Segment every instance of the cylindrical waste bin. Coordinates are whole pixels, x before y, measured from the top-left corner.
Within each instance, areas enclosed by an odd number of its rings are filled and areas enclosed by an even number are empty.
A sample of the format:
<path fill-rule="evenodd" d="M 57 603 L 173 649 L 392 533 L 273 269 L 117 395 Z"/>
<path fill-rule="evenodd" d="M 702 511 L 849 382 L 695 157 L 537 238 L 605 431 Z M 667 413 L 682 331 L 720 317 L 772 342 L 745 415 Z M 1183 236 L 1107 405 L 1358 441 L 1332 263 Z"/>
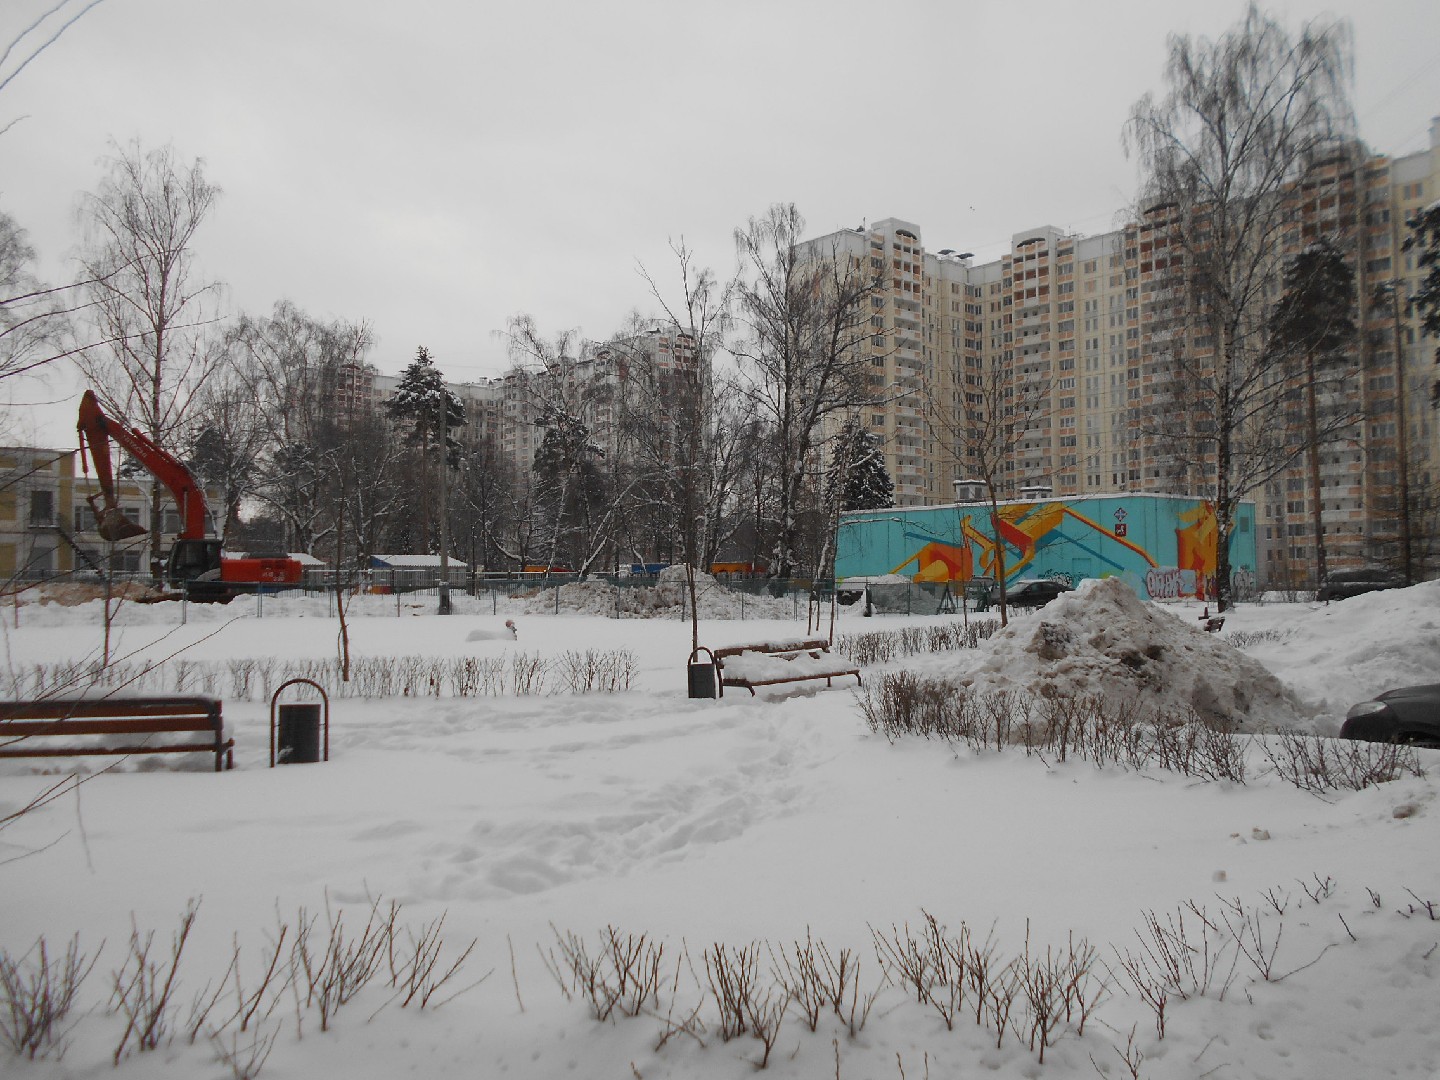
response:
<path fill-rule="evenodd" d="M 687 666 L 688 694 L 690 699 L 703 698 L 713 699 L 717 697 L 718 679 L 718 672 L 713 653 L 704 647 L 700 647 L 692 653 Z M 710 654 L 709 663 L 698 659 L 701 651 Z"/>
<path fill-rule="evenodd" d="M 282 763 L 319 763 L 321 756 L 321 704 L 299 703 L 295 704 L 282 704 L 278 706 L 277 762 Z"/>

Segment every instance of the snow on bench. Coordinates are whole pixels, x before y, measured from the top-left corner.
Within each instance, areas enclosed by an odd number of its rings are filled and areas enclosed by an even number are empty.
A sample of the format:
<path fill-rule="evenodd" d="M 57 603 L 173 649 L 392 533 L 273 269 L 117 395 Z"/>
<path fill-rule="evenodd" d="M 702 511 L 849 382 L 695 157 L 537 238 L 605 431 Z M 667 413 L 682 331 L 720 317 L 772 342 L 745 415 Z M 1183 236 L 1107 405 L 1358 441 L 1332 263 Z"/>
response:
<path fill-rule="evenodd" d="M 755 687 L 824 678 L 829 686 L 835 677 L 852 676 L 860 683 L 860 671 L 849 659 L 831 654 L 829 640 L 817 638 L 735 645 L 714 650 L 713 654 L 720 673 L 721 696 L 725 686 L 745 687 L 754 695 Z"/>

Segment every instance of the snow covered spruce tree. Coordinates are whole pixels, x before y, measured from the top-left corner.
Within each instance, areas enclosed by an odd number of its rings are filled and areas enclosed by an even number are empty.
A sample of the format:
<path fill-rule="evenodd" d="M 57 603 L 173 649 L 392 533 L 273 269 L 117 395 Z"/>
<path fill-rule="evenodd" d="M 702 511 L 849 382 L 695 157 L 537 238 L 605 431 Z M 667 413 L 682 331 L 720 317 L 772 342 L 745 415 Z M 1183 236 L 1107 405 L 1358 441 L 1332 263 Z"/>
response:
<path fill-rule="evenodd" d="M 1217 518 L 1216 601 L 1221 611 L 1231 604 L 1230 544 L 1242 498 L 1289 465 L 1300 448 L 1284 438 L 1285 382 L 1272 370 L 1277 359 L 1267 340 L 1269 305 L 1280 290 L 1284 244 L 1291 229 L 1285 195 L 1311 168 L 1353 143 L 1349 87 L 1351 64 L 1349 24 L 1309 21 L 1293 36 L 1252 3 L 1240 23 L 1215 40 L 1171 36 L 1163 97 L 1147 94 L 1134 105 L 1126 129 L 1126 147 L 1138 156 L 1144 171 L 1142 222 L 1167 248 L 1178 315 L 1175 330 L 1155 342 L 1146 363 L 1160 395 L 1147 436 L 1184 466 L 1184 479 L 1213 502 Z"/>
<path fill-rule="evenodd" d="M 385 406 L 388 416 L 404 433 L 405 441 L 419 453 L 415 473 L 420 482 L 415 486 L 416 501 L 403 521 L 419 525 L 419 535 L 398 535 L 396 539 L 407 540 L 412 547 L 432 553 L 437 552 L 441 534 L 439 514 L 443 512 L 440 502 L 439 462 L 431 463 L 439 454 L 431 451 L 444 440 L 444 467 L 453 468 L 458 461 L 460 446 L 450 431 L 466 424 L 464 405 L 445 385 L 443 375 L 435 366 L 427 348 L 420 346 L 414 361 L 403 371 L 395 392 Z"/>
<path fill-rule="evenodd" d="M 850 254 L 803 242 L 804 220 L 793 204 L 777 204 L 734 234 L 742 268 L 736 287 L 737 319 L 744 331 L 734 346 L 747 394 L 770 431 L 777 519 L 770 575 L 788 579 L 800 565 L 801 511 L 816 500 L 820 442 L 827 419 L 871 401 L 868 358 L 863 347 L 869 335 L 870 298 L 879 292 L 882 278 Z"/>
<path fill-rule="evenodd" d="M 1322 511 L 1320 460 L 1322 447 L 1332 442 L 1338 432 L 1355 424 L 1360 416 L 1347 410 L 1328 408 L 1322 425 L 1317 400 L 1317 384 L 1328 399 L 1343 389 L 1343 384 L 1357 376 L 1341 350 L 1356 336 L 1354 313 L 1356 298 L 1354 275 L 1340 250 L 1325 237 L 1291 259 L 1284 272 L 1284 293 L 1272 312 L 1270 327 L 1272 347 L 1301 369 L 1295 373 L 1304 389 L 1305 411 L 1303 440 L 1308 464 L 1313 542 L 1315 547 L 1317 580 L 1323 582 L 1327 576 L 1327 558 Z"/>
<path fill-rule="evenodd" d="M 1418 290 L 1409 298 L 1410 309 L 1419 315 L 1421 336 L 1436 339 L 1435 362 L 1440 365 L 1440 202 L 1435 202 L 1413 214 L 1406 222 L 1409 231 L 1404 242 L 1404 251 L 1415 253 L 1415 265 L 1423 274 Z M 1432 406 L 1440 410 L 1440 378 L 1436 379 L 1432 391 Z"/>
<path fill-rule="evenodd" d="M 886 509 L 894 506 L 894 484 L 885 464 L 882 444 L 879 439 L 862 425 L 856 417 L 848 418 L 832 451 L 831 483 L 840 510 L 859 510 Z"/>

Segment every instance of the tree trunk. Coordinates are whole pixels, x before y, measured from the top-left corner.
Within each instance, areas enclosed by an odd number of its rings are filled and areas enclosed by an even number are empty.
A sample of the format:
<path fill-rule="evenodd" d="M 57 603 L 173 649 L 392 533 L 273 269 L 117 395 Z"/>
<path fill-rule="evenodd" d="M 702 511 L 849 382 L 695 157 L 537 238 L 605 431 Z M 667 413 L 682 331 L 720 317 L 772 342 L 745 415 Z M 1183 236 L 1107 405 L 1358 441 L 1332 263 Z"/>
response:
<path fill-rule="evenodd" d="M 1326 548 L 1324 538 L 1323 511 L 1320 471 L 1320 448 L 1318 444 L 1318 429 L 1315 384 L 1315 358 L 1313 352 L 1306 352 L 1306 433 L 1310 488 L 1312 493 L 1312 528 L 1315 544 L 1317 588 L 1326 580 L 1327 572 Z"/>

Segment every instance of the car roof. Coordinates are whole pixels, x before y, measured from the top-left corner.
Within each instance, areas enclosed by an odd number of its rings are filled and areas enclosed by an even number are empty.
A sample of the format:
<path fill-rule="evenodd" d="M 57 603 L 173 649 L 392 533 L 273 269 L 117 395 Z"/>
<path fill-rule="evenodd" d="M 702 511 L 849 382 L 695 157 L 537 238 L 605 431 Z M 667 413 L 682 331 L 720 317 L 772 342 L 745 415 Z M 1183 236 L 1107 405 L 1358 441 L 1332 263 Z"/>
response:
<path fill-rule="evenodd" d="M 1440 684 L 1424 684 L 1397 688 L 1384 692 L 1377 697 L 1381 700 L 1390 700 L 1413 697 L 1424 698 L 1440 698 Z"/>
<path fill-rule="evenodd" d="M 1388 570 L 1378 567 L 1368 567 L 1336 570 L 1328 574 L 1327 580 L 1334 582 L 1351 582 L 1380 581 L 1389 580 L 1395 576 Z"/>

